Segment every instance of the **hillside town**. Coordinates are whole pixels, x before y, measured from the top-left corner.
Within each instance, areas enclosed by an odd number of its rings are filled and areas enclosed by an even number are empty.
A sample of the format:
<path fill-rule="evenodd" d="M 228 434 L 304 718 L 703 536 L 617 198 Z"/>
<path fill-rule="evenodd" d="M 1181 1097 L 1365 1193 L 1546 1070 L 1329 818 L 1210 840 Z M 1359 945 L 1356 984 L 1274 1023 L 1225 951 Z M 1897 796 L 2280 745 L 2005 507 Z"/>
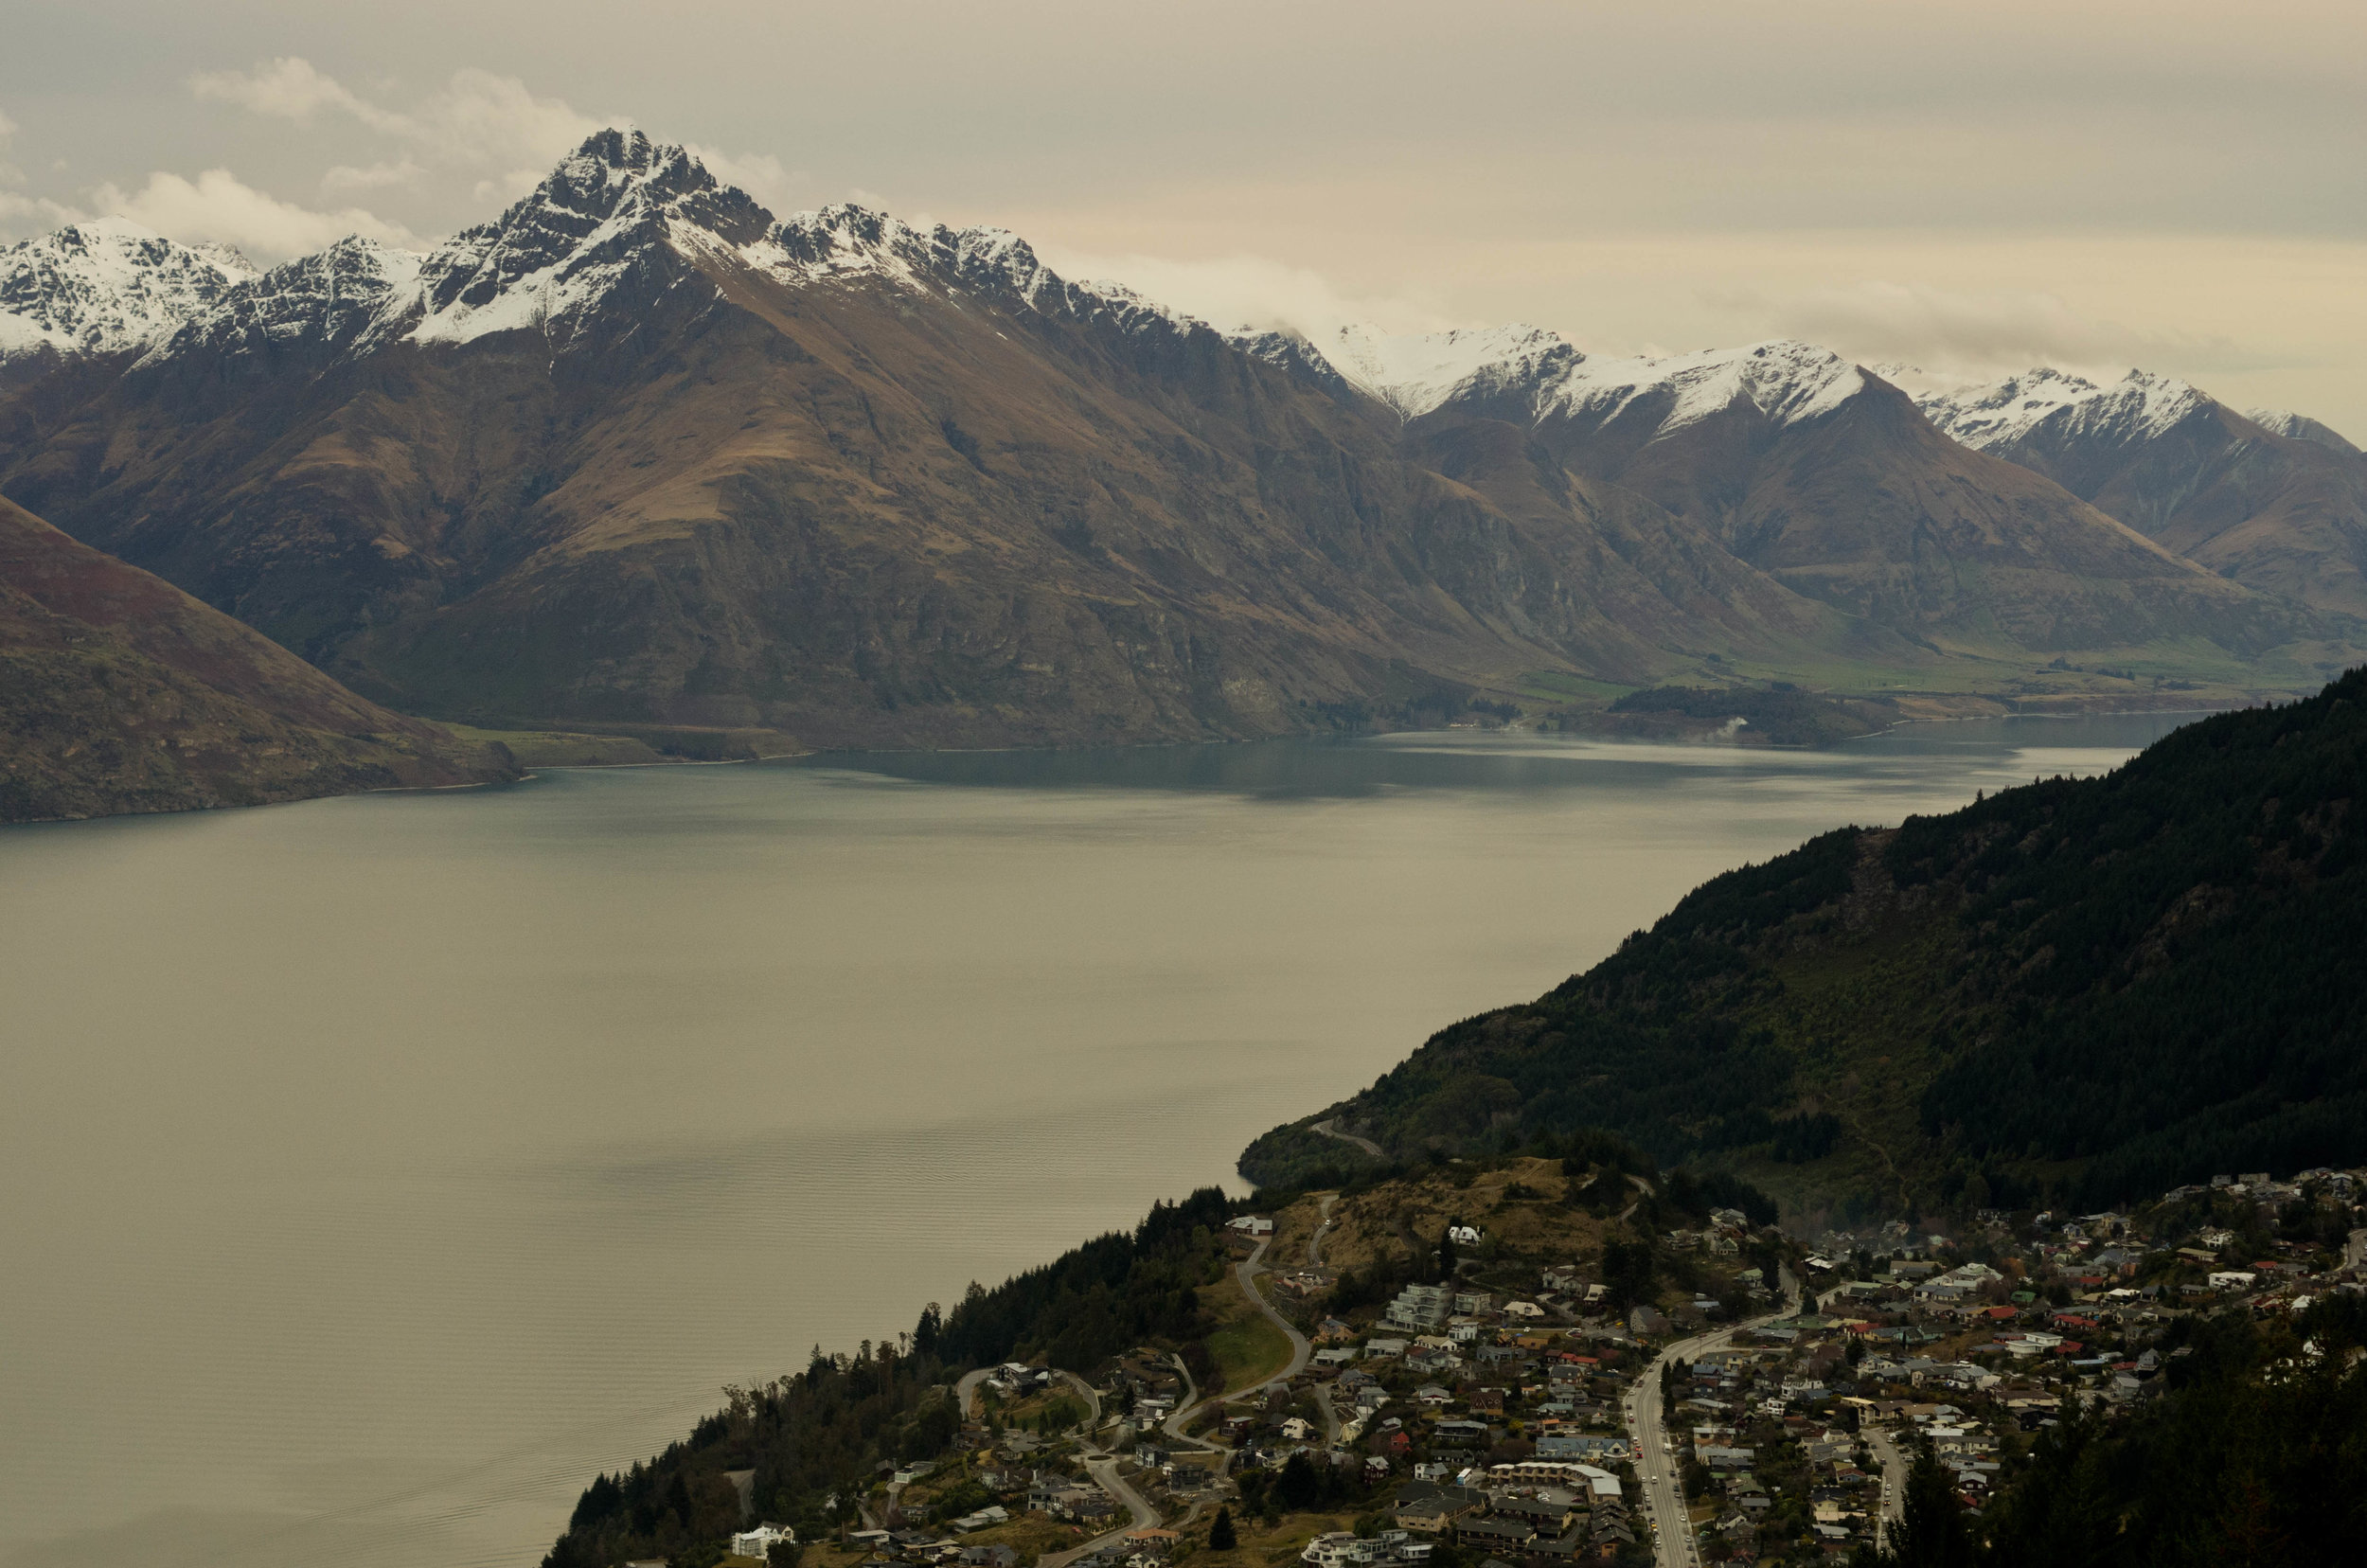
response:
<path fill-rule="evenodd" d="M 2366 1171 L 2231 1174 L 2126 1210 L 2075 1215 L 1981 1210 L 1955 1227 L 1888 1223 L 1792 1237 L 1722 1204 L 1629 1252 L 1636 1212 L 1591 1214 L 1570 1201 L 1590 1180 L 1512 1160 L 1427 1191 L 1405 1184 L 1351 1195 L 1319 1194 L 1230 1222 L 1228 1251 L 1256 1290 L 1279 1363 L 1214 1393 L 1206 1360 L 1147 1345 L 1086 1374 L 1016 1363 L 965 1379 L 963 1420 L 947 1459 L 887 1464 L 832 1538 L 802 1545 L 781 1525 L 753 1527 L 732 1541 L 737 1558 L 826 1568 L 1160 1568 L 1188 1557 L 1327 1567 L 1828 1561 L 1880 1543 L 1914 1458 L 1929 1453 L 1975 1513 L 2044 1429 L 2079 1409 L 2129 1413 L 2169 1386 L 2187 1349 L 2165 1345 L 2178 1318 L 2215 1311 L 2293 1312 L 2323 1293 L 2367 1291 Z M 1410 1228 L 1454 1201 L 1468 1212 L 1433 1229 L 1449 1266 L 1441 1277 L 1376 1285 L 1370 1237 Z M 1549 1257 L 1504 1242 L 1537 1239 L 1539 1209 L 1564 1255 Z M 1365 1271 L 1326 1259 L 1326 1239 L 1369 1260 Z M 1656 1477 L 1671 1500 L 1655 1518 Z"/>

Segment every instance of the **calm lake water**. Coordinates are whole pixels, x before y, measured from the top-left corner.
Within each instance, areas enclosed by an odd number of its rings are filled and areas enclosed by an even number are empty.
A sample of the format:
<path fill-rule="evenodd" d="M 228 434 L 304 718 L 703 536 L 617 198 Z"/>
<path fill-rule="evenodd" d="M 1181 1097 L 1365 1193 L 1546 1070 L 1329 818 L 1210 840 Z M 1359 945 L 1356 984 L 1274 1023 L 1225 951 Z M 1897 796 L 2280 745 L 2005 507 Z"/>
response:
<path fill-rule="evenodd" d="M 1452 1019 L 1544 991 L 1708 876 L 1845 822 L 1891 822 L 2040 774 L 2102 771 L 2179 722 L 2155 716 L 1927 727 L 1821 753 L 1777 753 L 1464 735 L 1096 753 L 843 757 L 784 764 L 561 772 L 515 788 L 0 830 L 0 1566 L 532 1564 L 592 1474 L 654 1450 L 717 1401 L 717 1388 L 910 1327 L 918 1310 L 1137 1218 L 1152 1200 L 1223 1179 L 1250 1137 L 1352 1092 Z"/>

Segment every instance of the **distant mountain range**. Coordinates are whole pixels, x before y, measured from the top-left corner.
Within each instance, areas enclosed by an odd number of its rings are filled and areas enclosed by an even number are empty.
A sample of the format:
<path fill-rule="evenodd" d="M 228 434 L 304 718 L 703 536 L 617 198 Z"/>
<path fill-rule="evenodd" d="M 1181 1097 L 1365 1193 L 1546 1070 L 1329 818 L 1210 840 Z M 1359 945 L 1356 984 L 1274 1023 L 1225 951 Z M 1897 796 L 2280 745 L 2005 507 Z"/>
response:
<path fill-rule="evenodd" d="M 618 130 L 596 134 L 508 212 L 420 256 L 355 239 L 267 271 L 114 223 L 81 225 L 0 252 L 0 494 L 241 619 L 369 698 L 408 711 L 494 724 L 767 726 L 818 745 L 1118 741 L 1268 735 L 1496 697 L 1598 702 L 1608 687 L 1757 680 L 2022 701 L 2203 701 L 2313 686 L 2367 642 L 2359 548 L 2367 460 L 2322 427 L 2281 415 L 2275 429 L 2204 400 L 2163 430 L 2047 371 L 1956 402 L 1915 401 L 1869 370 L 1796 342 L 1653 360 L 1601 360 L 1532 328 L 1405 337 L 1222 331 L 1112 285 L 1065 281 L 1004 230 L 919 228 L 853 205 L 777 219 L 679 149 Z M 2074 417 L 2023 418 L 2039 394 Z"/>

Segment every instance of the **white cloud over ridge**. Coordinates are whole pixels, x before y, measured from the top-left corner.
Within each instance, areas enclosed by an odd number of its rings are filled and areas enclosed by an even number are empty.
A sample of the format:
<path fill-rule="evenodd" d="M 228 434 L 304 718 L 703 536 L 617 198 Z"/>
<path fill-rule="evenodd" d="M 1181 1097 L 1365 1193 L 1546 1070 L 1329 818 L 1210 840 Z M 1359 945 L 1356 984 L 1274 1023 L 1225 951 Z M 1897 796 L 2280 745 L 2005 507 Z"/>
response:
<path fill-rule="evenodd" d="M 384 154 L 369 162 L 333 164 L 320 177 L 320 189 L 331 197 L 376 191 L 405 193 L 461 181 L 478 205 L 507 204 L 528 192 L 564 154 L 604 126 L 632 123 L 619 116 L 583 114 L 563 98 L 537 94 L 521 79 L 472 66 L 455 70 L 436 89 L 401 104 L 359 92 L 299 56 L 268 59 L 246 70 L 200 72 L 187 79 L 191 91 L 202 99 L 229 103 L 258 116 L 301 123 L 343 119 L 387 144 Z M 772 155 L 692 147 L 716 175 L 777 208 L 792 203 L 807 177 Z M 388 229 L 401 226 L 352 206 L 343 211 Z"/>
<path fill-rule="evenodd" d="M 194 181 L 168 172 L 154 172 L 141 188 L 128 192 L 111 184 L 98 187 L 94 204 L 102 214 L 126 218 L 185 243 L 211 241 L 232 245 L 252 258 L 265 262 L 315 251 L 353 234 L 400 246 L 416 246 L 419 240 L 407 229 L 356 206 L 325 213 L 279 200 L 242 183 L 226 168 L 205 170 Z"/>
<path fill-rule="evenodd" d="M 1428 332 L 1473 323 L 1452 318 L 1414 298 L 1348 294 L 1316 270 L 1247 254 L 1189 261 L 1136 254 L 1107 256 L 1038 243 L 1039 254 L 1061 275 L 1077 281 L 1114 280 L 1158 302 L 1200 318 L 1221 330 L 1289 328 L 1318 340 L 1351 323 L 1366 323 L 1392 332 Z"/>
<path fill-rule="evenodd" d="M 1918 283 L 1867 280 L 1771 297 L 1754 291 L 1723 291 L 1705 295 L 1713 304 L 1767 320 L 1780 332 L 1815 341 L 1864 361 L 1915 367 L 1936 383 L 1976 380 L 2044 365 L 2083 372 L 2118 373 L 2133 366 L 2173 364 L 2194 370 L 2244 371 L 2285 367 L 2290 361 L 2251 351 L 2222 336 L 2140 330 L 2083 313 L 2054 294 L 2023 290 L 1963 290 Z"/>

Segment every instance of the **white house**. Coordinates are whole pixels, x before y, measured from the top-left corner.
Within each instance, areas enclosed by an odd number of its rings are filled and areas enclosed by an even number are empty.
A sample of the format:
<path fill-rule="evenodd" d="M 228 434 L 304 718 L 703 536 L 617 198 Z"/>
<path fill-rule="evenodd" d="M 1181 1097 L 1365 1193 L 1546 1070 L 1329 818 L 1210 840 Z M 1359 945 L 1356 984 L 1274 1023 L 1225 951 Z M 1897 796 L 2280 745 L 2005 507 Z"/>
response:
<path fill-rule="evenodd" d="M 1482 1234 L 1479 1229 L 1467 1225 L 1451 1226 L 1448 1233 L 1449 1238 L 1455 1245 L 1478 1245 L 1482 1238 Z"/>
<path fill-rule="evenodd" d="M 1269 1217 L 1249 1215 L 1237 1218 L 1228 1222 L 1229 1228 L 1245 1235 L 1253 1237 L 1271 1236 L 1274 1230 L 1274 1221 Z"/>
<path fill-rule="evenodd" d="M 751 1531 L 735 1534 L 731 1539 L 731 1555 L 762 1560 L 767 1559 L 773 1545 L 781 1542 L 794 1543 L 795 1536 L 792 1529 L 766 1522 Z"/>

